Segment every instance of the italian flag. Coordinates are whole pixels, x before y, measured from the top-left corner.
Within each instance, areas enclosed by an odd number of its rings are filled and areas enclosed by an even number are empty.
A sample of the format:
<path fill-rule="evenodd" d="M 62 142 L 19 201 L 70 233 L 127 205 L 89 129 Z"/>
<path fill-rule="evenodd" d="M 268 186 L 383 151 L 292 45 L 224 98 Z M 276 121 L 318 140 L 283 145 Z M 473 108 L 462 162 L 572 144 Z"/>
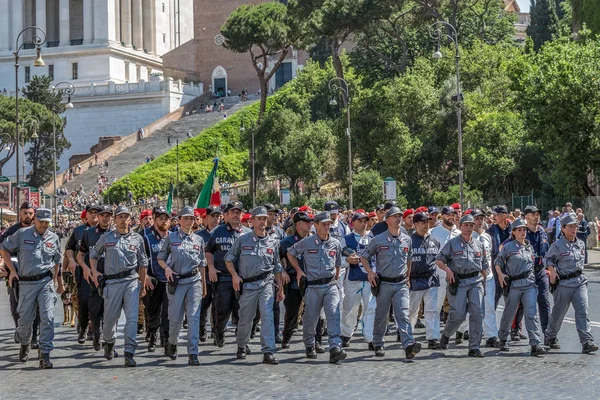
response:
<path fill-rule="evenodd" d="M 214 165 L 212 170 L 206 180 L 198 197 L 196 202 L 195 209 L 199 210 L 202 215 L 205 212 L 207 207 L 211 205 L 221 205 L 220 187 L 218 178 L 217 173 L 219 158 L 215 158 L 213 161 Z"/>

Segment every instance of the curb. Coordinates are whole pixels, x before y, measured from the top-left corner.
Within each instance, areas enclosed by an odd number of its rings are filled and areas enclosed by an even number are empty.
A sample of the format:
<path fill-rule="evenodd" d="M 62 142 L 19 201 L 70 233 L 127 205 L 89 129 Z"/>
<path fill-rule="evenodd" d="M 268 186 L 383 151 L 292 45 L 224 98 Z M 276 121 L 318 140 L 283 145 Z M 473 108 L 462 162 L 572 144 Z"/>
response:
<path fill-rule="evenodd" d="M 588 264 L 584 266 L 584 269 L 595 270 L 600 270 L 600 263 L 595 263 L 593 264 Z"/>

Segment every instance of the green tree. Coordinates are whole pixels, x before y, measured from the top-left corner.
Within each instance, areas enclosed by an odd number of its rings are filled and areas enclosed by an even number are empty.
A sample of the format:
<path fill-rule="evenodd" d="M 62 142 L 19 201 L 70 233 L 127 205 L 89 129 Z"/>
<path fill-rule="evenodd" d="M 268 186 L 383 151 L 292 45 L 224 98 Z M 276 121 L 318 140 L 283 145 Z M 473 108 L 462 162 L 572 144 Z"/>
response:
<path fill-rule="evenodd" d="M 383 201 L 383 180 L 379 172 L 370 169 L 366 169 L 357 173 L 353 178 L 353 189 L 355 208 L 362 208 L 366 210 L 372 210 Z"/>
<path fill-rule="evenodd" d="M 52 179 L 53 173 L 59 168 L 58 163 L 54 163 L 54 143 L 53 120 L 54 122 L 56 137 L 56 160 L 58 161 L 62 155 L 71 145 L 64 135 L 64 131 L 67 121 L 66 117 L 62 119 L 59 114 L 65 112 L 65 106 L 62 102 L 62 92 L 58 90 L 56 94 L 49 88 L 52 80 L 49 76 L 42 76 L 34 75 L 29 83 L 23 90 L 24 97 L 32 101 L 43 105 L 47 110 L 47 116 L 44 120 L 40 119 L 41 125 L 37 131 L 38 138 L 31 141 L 31 145 L 25 154 L 28 161 L 32 168 L 27 177 L 30 185 L 36 187 L 41 187 Z"/>
<path fill-rule="evenodd" d="M 534 43 L 534 48 L 537 52 L 541 48 L 544 43 L 553 39 L 553 36 L 559 34 L 559 23 L 554 0 L 531 0 L 530 12 L 531 18 L 530 24 L 526 30 L 528 36 L 531 37 Z"/>
<path fill-rule="evenodd" d="M 251 61 L 259 80 L 261 91 L 261 100 L 258 120 L 261 120 L 266 110 L 266 103 L 268 92 L 268 83 L 293 47 L 297 49 L 301 47 L 300 37 L 296 26 L 288 15 L 286 6 L 277 2 L 268 2 L 255 5 L 243 5 L 237 8 L 228 18 L 221 30 L 225 40 L 224 47 L 236 53 L 249 53 Z M 269 62 L 273 57 L 274 63 Z"/>

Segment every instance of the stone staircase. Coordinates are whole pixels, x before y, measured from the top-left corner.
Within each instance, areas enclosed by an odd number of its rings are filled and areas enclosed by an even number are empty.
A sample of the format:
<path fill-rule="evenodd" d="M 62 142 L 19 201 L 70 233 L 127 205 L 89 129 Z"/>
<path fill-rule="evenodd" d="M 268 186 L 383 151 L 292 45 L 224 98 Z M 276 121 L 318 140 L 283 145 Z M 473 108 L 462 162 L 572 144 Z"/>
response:
<path fill-rule="evenodd" d="M 146 157 L 152 155 L 156 158 L 169 150 L 176 145 L 176 137 L 178 137 L 180 145 L 188 139 L 187 132 L 191 130 L 193 136 L 201 135 L 204 130 L 223 120 L 225 114 L 229 115 L 246 106 L 253 103 L 254 99 L 242 103 L 236 95 L 222 100 L 225 106 L 225 112 L 217 112 L 207 113 L 200 111 L 194 114 L 185 112 L 181 119 L 170 123 L 150 136 L 146 137 L 117 155 L 108 159 L 109 165 L 108 173 L 105 174 L 112 183 L 112 177 L 119 179 L 146 162 Z M 70 192 L 79 189 L 82 184 L 85 192 L 98 191 L 97 176 L 100 171 L 98 167 L 94 167 L 75 177 L 63 186 Z M 168 145 L 168 135 L 172 137 Z"/>

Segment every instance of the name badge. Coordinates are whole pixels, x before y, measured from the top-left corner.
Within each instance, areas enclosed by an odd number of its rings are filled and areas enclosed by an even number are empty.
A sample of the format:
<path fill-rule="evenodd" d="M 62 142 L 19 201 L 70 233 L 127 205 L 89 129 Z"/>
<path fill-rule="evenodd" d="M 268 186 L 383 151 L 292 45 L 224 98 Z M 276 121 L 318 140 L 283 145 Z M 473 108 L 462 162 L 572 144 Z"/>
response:
<path fill-rule="evenodd" d="M 457 256 L 459 255 L 463 255 L 463 251 L 456 251 L 458 252 L 454 252 L 453 255 Z"/>
<path fill-rule="evenodd" d="M 319 251 L 317 250 L 308 250 L 308 253 L 311 254 L 318 254 Z"/>
<path fill-rule="evenodd" d="M 388 246 L 379 246 L 379 250 L 389 250 L 390 247 Z"/>
<path fill-rule="evenodd" d="M 252 250 L 255 248 L 252 246 L 243 246 L 243 250 Z"/>
<path fill-rule="evenodd" d="M 24 240 L 24 243 L 27 244 L 34 244 L 37 242 L 30 240 Z"/>
<path fill-rule="evenodd" d="M 565 257 L 570 255 L 570 252 L 563 252 L 565 253 L 561 253 L 560 256 Z"/>
<path fill-rule="evenodd" d="M 172 241 L 171 246 L 176 247 L 181 245 L 181 242 L 173 242 Z"/>
<path fill-rule="evenodd" d="M 116 243 L 112 242 L 108 242 L 104 245 L 107 247 L 112 247 L 116 245 Z"/>
<path fill-rule="evenodd" d="M 510 255 L 516 255 L 520 253 L 517 251 L 513 252 L 510 252 Z"/>

